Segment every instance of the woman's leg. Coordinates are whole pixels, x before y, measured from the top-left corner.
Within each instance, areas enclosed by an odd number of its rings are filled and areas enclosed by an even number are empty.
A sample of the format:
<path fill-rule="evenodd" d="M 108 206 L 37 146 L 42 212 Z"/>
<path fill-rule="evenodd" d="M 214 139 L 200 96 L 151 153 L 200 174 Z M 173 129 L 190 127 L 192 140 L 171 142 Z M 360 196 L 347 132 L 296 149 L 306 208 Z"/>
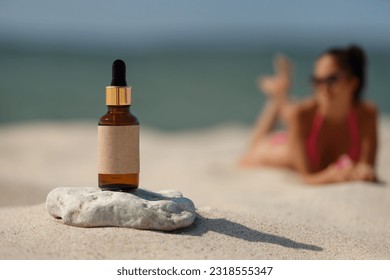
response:
<path fill-rule="evenodd" d="M 254 127 L 251 140 L 247 151 L 239 162 L 240 166 L 247 167 L 262 165 L 276 166 L 285 167 L 289 166 L 289 160 L 287 146 L 287 141 L 273 141 L 271 132 L 275 124 L 279 120 L 283 120 L 283 112 L 288 105 L 286 103 L 274 100 L 269 100 L 262 111 L 257 120 Z"/>
<path fill-rule="evenodd" d="M 255 124 L 252 134 L 251 140 L 247 151 L 241 159 L 239 164 L 242 166 L 252 166 L 261 164 L 272 165 L 286 165 L 288 161 L 287 158 L 287 147 L 286 143 L 279 143 L 276 145 L 270 142 L 269 136 L 277 121 L 283 119 L 284 112 L 289 103 L 288 94 L 291 83 L 291 65 L 286 57 L 278 56 L 275 60 L 275 75 L 267 77 L 263 77 L 258 80 L 258 84 L 260 91 L 264 92 L 268 97 L 265 107 L 260 114 Z"/>
<path fill-rule="evenodd" d="M 276 123 L 279 118 L 279 111 L 280 107 L 277 101 L 272 99 L 267 101 L 265 107 L 260 113 L 256 121 L 252 134 L 250 142 L 250 148 L 252 148 L 258 144 L 260 140 L 264 139 L 272 130 Z"/>

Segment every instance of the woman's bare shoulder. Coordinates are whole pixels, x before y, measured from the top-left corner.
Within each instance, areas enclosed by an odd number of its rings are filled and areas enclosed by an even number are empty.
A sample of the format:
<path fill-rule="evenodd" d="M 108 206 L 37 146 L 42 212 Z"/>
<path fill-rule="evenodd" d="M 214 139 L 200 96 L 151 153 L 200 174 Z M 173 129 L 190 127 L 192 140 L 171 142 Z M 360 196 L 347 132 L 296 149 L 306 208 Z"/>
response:
<path fill-rule="evenodd" d="M 362 101 L 364 102 L 360 102 L 357 106 L 357 111 L 360 116 L 364 118 L 362 119 L 376 119 L 378 114 L 378 110 L 376 105 L 372 102 L 368 101 Z"/>
<path fill-rule="evenodd" d="M 357 117 L 359 125 L 359 128 L 362 134 L 365 134 L 373 136 L 373 134 L 375 134 L 376 125 L 378 117 L 378 110 L 375 104 L 371 102 L 363 101 L 365 102 L 360 102 L 357 106 Z"/>

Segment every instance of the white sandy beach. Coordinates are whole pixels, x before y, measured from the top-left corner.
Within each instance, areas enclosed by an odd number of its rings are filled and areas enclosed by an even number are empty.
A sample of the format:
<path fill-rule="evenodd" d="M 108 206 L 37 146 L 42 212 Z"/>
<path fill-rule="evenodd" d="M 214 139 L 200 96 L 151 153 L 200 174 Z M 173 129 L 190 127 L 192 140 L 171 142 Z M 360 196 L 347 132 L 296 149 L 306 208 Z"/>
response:
<path fill-rule="evenodd" d="M 51 217 L 46 211 L 44 204 L 48 192 L 57 187 L 96 186 L 97 180 L 96 170 L 97 132 L 96 124 L 89 122 L 50 123 L 46 122 L 0 126 L 0 259 L 390 259 L 390 119 L 382 119 L 378 165 L 378 172 L 383 184 L 373 184 L 358 182 L 318 187 L 304 186 L 293 173 L 286 170 L 263 169 L 241 170 L 237 168 L 236 161 L 247 141 L 250 129 L 246 126 L 233 124 L 193 131 L 168 133 L 141 127 L 141 186 L 152 191 L 175 189 L 194 201 L 197 208 L 198 217 L 190 228 L 169 233 L 137 230 L 122 228 L 78 228 L 65 225 Z"/>

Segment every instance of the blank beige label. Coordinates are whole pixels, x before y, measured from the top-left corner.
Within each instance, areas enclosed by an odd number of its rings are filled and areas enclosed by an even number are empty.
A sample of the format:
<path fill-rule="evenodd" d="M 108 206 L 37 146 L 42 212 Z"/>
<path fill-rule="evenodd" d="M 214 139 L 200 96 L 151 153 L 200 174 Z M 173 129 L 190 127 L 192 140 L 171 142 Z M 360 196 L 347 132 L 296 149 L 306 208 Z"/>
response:
<path fill-rule="evenodd" d="M 101 174 L 128 174 L 139 173 L 139 128 L 138 124 L 133 126 L 98 126 L 98 172 Z"/>

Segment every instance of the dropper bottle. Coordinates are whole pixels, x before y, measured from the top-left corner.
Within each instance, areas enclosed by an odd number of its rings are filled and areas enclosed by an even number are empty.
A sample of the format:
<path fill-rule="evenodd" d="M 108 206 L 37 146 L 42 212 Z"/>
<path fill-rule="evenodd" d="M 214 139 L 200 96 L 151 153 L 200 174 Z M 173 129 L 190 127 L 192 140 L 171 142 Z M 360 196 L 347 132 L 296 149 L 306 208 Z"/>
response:
<path fill-rule="evenodd" d="M 126 66 L 124 62 L 118 59 L 113 62 L 112 69 L 112 77 L 111 86 L 106 86 L 106 103 L 108 111 L 105 115 L 100 118 L 98 129 L 98 185 L 103 190 L 120 191 L 124 191 L 137 188 L 139 184 L 139 167 L 140 163 L 139 148 L 139 123 L 136 117 L 130 112 L 131 98 L 131 87 L 127 86 L 126 77 Z"/>

